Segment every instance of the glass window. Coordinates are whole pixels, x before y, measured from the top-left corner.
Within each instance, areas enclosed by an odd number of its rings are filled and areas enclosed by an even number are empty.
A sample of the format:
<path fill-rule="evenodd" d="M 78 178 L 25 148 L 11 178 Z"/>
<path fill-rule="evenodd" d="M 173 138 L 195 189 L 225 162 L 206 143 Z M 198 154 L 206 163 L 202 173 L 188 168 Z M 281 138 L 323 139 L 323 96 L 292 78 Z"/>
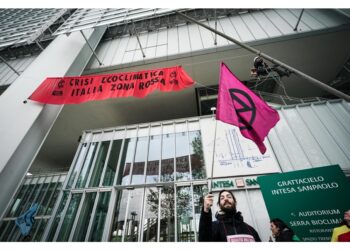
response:
<path fill-rule="evenodd" d="M 112 231 L 110 237 L 110 241 L 112 241 L 121 242 L 124 234 L 124 227 L 125 215 L 127 206 L 128 196 L 129 191 L 127 190 L 117 191 L 117 196 L 114 215 Z"/>
<path fill-rule="evenodd" d="M 175 240 L 175 224 L 174 207 L 175 203 L 174 194 L 174 188 L 169 186 L 170 187 L 165 187 L 161 189 L 161 195 L 160 226 L 160 236 L 159 241 L 162 242 L 174 242 Z"/>
<path fill-rule="evenodd" d="M 149 146 L 148 159 L 146 173 L 146 183 L 154 183 L 158 182 L 159 174 L 159 162 L 161 158 L 161 137 L 160 135 L 156 135 L 154 136 L 150 136 L 150 142 Z"/>
<path fill-rule="evenodd" d="M 135 146 L 136 142 L 136 138 L 128 138 L 130 139 L 125 139 L 124 148 L 123 146 L 123 151 L 120 168 L 118 175 L 117 185 L 125 185 L 129 184 L 130 180 L 130 170 L 134 153 Z"/>
<path fill-rule="evenodd" d="M 189 149 L 187 132 L 176 133 L 176 179 L 179 180 L 183 181 L 190 180 L 189 158 L 188 156 L 189 154 Z"/>
<path fill-rule="evenodd" d="M 84 241 L 86 236 L 86 234 L 90 220 L 92 211 L 93 209 L 96 196 L 96 192 L 90 193 L 86 193 L 84 201 L 82 206 L 77 224 L 77 225 L 72 241 Z"/>
<path fill-rule="evenodd" d="M 100 192 L 96 211 L 95 213 L 93 222 L 89 239 L 89 241 L 101 241 L 106 217 L 108 210 L 109 201 L 110 197 L 110 192 Z"/>
<path fill-rule="evenodd" d="M 80 151 L 76 162 L 74 166 L 74 168 L 71 172 L 66 188 L 68 189 L 71 188 L 77 175 L 78 174 L 82 164 L 86 156 L 86 152 L 88 149 L 88 145 L 87 143 L 83 143 L 80 149 Z"/>
<path fill-rule="evenodd" d="M 125 225 L 125 236 L 124 241 L 127 242 L 137 242 L 138 240 L 138 235 L 140 223 L 140 218 L 142 205 L 141 202 L 143 197 L 144 189 L 142 188 L 143 189 L 138 189 L 132 190 L 130 194 L 129 205 L 127 213 L 127 219 Z"/>
<path fill-rule="evenodd" d="M 41 203 L 38 211 L 36 215 L 38 216 L 43 215 L 47 208 L 47 207 L 49 200 L 53 193 L 56 185 L 58 183 L 51 182 L 49 185 L 48 190 L 43 198 L 42 202 Z"/>
<path fill-rule="evenodd" d="M 42 219 L 40 222 L 40 223 L 36 232 L 32 239 L 32 241 L 41 241 L 42 236 L 46 227 L 47 223 L 49 219 Z"/>
<path fill-rule="evenodd" d="M 85 187 L 90 169 L 91 168 L 95 153 L 96 153 L 97 146 L 98 142 L 94 142 L 90 144 L 84 163 L 77 181 L 76 188 L 80 188 Z"/>
<path fill-rule="evenodd" d="M 193 188 L 194 205 L 195 215 L 195 226 L 197 237 L 198 240 L 199 225 L 201 210 L 204 195 L 206 195 L 208 191 L 208 189 L 207 185 L 194 185 Z"/>
<path fill-rule="evenodd" d="M 64 192 L 63 196 L 61 200 L 61 202 L 57 211 L 54 219 L 51 226 L 49 234 L 47 238 L 47 241 L 52 241 L 55 235 L 56 230 L 62 215 L 62 212 L 66 204 L 68 197 L 69 192 Z"/>
<path fill-rule="evenodd" d="M 140 184 L 144 183 L 144 170 L 147 152 L 147 149 L 148 137 L 139 137 L 137 140 L 136 149 L 133 167 L 132 168 L 132 184 Z"/>
<path fill-rule="evenodd" d="M 173 134 L 164 134 L 162 138 L 162 151 L 161 172 L 161 182 L 165 182 L 174 181 L 174 166 L 175 146 L 175 135 Z"/>
<path fill-rule="evenodd" d="M 12 205 L 11 209 L 7 215 L 6 217 L 13 217 L 15 214 L 15 212 L 23 201 L 24 197 L 25 198 L 24 194 L 26 193 L 28 186 L 29 185 L 22 185 L 21 189 Z"/>
<path fill-rule="evenodd" d="M 180 242 L 190 242 L 195 241 L 194 230 L 194 225 L 192 211 L 192 201 L 191 188 L 189 187 L 179 187 L 178 186 L 176 195 L 177 197 L 177 230 L 177 240 Z"/>
<path fill-rule="evenodd" d="M 45 212 L 44 213 L 45 215 L 49 215 L 51 214 L 55 204 L 61 188 L 62 187 L 62 183 L 60 181 L 57 185 L 57 186 L 54 192 L 52 197 L 50 198 L 48 207 L 47 208 Z"/>
<path fill-rule="evenodd" d="M 69 237 L 76 215 L 80 202 L 82 195 L 81 193 L 75 193 L 77 194 L 72 194 L 72 197 L 68 206 L 68 208 L 63 221 L 57 240 L 58 241 L 68 241 Z"/>
<path fill-rule="evenodd" d="M 148 188 L 146 189 L 145 198 L 145 207 L 144 211 L 143 228 L 143 241 L 146 242 L 156 242 L 157 240 L 158 224 L 158 219 L 159 197 L 159 193 L 157 189 L 158 188 Z"/>
<path fill-rule="evenodd" d="M 4 237 L 3 239 L 5 232 L 6 228 L 8 225 L 9 221 L 3 221 L 1 222 L 0 231 L 0 241 L 4 241 Z"/>
<path fill-rule="evenodd" d="M 35 198 L 35 194 L 38 192 L 38 188 L 41 186 L 38 184 L 30 184 L 29 188 L 26 193 L 24 198 L 15 214 L 15 217 L 17 217 L 23 214 L 26 210 L 30 208 L 31 205 Z"/>
<path fill-rule="evenodd" d="M 99 185 L 102 173 L 106 159 L 107 154 L 110 143 L 110 141 L 102 141 L 100 146 L 99 151 L 97 155 L 97 158 L 95 162 L 90 182 L 88 186 L 91 187 L 98 187 Z"/>
<path fill-rule="evenodd" d="M 120 153 L 122 142 L 122 140 L 114 140 L 112 146 L 112 147 L 107 165 L 107 166 L 104 178 L 102 185 L 105 186 L 112 186 L 113 184 L 114 179 L 116 171 L 118 161 Z"/>
<path fill-rule="evenodd" d="M 5 229 L 2 234 L 0 240 L 1 241 L 9 241 L 9 239 L 11 235 L 10 233 L 15 226 L 16 228 L 15 221 L 13 220 L 9 221 L 7 221 Z"/>
<path fill-rule="evenodd" d="M 203 150 L 202 144 L 201 135 L 200 131 L 191 131 L 193 132 L 189 132 L 190 148 L 191 170 L 192 168 L 192 179 L 205 179 L 206 177 L 206 173 L 204 161 Z"/>

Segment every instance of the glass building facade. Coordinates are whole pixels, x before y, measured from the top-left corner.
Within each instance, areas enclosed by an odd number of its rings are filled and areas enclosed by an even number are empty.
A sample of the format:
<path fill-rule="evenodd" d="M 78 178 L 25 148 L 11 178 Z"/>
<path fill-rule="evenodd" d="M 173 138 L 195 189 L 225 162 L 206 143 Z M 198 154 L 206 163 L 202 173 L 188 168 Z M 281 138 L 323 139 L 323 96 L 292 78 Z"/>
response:
<path fill-rule="evenodd" d="M 51 217 L 54 207 L 66 176 L 66 174 L 52 174 L 50 175 L 28 176 L 24 179 L 24 183 L 20 186 L 19 190 L 10 206 L 6 215 L 1 222 L 0 227 L 0 241 L 21 241 L 22 237 L 19 229 L 15 222 L 16 218 L 21 215 L 30 208 L 32 204 L 37 203 L 39 207 L 35 216 L 35 222 L 30 233 L 32 241 L 40 241 L 48 221 Z"/>
<path fill-rule="evenodd" d="M 191 120 L 174 121 L 161 123 L 143 124 L 121 128 L 114 128 L 95 131 L 85 131 L 79 147 L 58 202 L 43 239 L 45 241 L 115 241 L 120 242 L 149 241 L 196 241 L 198 237 L 198 230 L 200 211 L 200 198 L 207 188 L 206 168 L 204 160 L 200 127 L 198 118 Z"/>

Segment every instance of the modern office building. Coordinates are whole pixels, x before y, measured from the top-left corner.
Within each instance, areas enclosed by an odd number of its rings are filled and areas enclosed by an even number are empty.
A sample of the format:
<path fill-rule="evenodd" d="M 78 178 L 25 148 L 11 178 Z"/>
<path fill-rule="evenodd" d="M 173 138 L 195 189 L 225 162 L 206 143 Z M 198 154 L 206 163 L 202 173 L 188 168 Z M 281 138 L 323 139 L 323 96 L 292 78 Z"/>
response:
<path fill-rule="evenodd" d="M 257 180 L 258 176 L 338 164 L 349 179 L 350 175 L 350 104 L 287 69 L 266 60 L 268 72 L 257 76 L 253 74 L 255 54 L 183 17 L 180 12 L 222 33 L 263 52 L 346 94 L 350 95 L 350 11 L 346 9 L 0 9 L 0 118 L 0 241 L 22 241 L 22 236 L 14 221 L 34 203 L 40 204 L 31 233 L 32 241 L 143 241 L 166 242 L 198 241 L 198 228 L 202 197 L 211 187 L 216 200 L 218 191 L 224 188 L 233 190 L 238 201 L 238 210 L 242 212 L 245 221 L 255 228 L 264 242 L 269 240 L 269 216 Z M 177 92 L 154 92 L 143 98 L 130 97 L 63 105 L 41 104 L 28 98 L 47 77 L 82 76 L 120 73 L 170 67 L 180 65 L 195 82 L 192 86 Z M 215 120 L 211 108 L 215 107 L 218 92 L 219 66 L 223 60 L 239 79 L 278 111 L 280 120 L 264 141 L 268 151 L 262 156 L 255 144 L 241 136 L 239 129 Z"/>

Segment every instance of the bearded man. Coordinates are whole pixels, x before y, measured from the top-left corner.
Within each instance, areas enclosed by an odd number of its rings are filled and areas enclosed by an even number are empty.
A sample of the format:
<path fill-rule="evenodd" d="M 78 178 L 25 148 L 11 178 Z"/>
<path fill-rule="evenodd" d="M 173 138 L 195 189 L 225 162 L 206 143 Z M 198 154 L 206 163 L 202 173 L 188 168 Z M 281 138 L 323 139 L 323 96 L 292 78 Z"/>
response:
<path fill-rule="evenodd" d="M 213 204 L 213 195 L 209 194 L 205 196 L 201 213 L 199 227 L 199 241 L 211 241 L 248 242 L 261 241 L 259 236 L 255 229 L 243 221 L 243 216 L 242 218 L 241 212 L 237 212 L 236 207 L 237 204 L 236 199 L 231 191 L 226 190 L 222 190 L 219 194 L 217 205 L 219 206 L 219 210 L 215 216 L 217 221 L 212 221 L 212 216 L 211 207 Z"/>

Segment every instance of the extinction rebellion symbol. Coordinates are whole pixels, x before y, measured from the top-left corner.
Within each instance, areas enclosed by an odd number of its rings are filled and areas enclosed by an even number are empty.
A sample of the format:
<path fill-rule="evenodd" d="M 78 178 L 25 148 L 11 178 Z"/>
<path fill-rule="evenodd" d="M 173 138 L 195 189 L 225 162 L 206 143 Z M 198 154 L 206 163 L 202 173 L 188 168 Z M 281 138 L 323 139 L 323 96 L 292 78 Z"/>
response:
<path fill-rule="evenodd" d="M 232 88 L 233 89 L 229 89 L 229 92 L 233 103 L 235 102 L 239 103 L 242 108 L 239 108 L 235 107 L 236 113 L 237 113 L 240 126 L 239 125 L 240 130 L 245 130 L 243 129 L 251 130 L 256 116 L 256 108 L 254 103 L 252 99 L 247 93 L 240 89 L 236 89 Z M 244 113 L 246 112 L 251 112 L 250 119 L 242 119 L 241 117 L 243 112 Z"/>

